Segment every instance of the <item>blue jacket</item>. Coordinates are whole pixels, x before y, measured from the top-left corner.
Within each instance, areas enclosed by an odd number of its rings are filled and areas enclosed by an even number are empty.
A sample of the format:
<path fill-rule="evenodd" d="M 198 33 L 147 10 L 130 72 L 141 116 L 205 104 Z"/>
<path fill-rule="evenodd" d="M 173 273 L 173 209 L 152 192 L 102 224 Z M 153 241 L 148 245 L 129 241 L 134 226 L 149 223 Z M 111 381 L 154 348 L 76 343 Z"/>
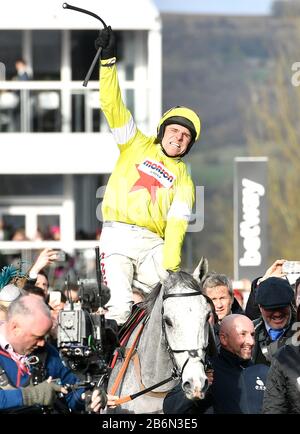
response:
<path fill-rule="evenodd" d="M 23 406 L 23 401 L 21 387 L 25 387 L 29 384 L 30 375 L 26 372 L 22 371 L 15 361 L 11 359 L 10 354 L 0 348 L 0 367 L 5 371 L 11 386 L 15 386 L 15 389 L 7 390 L 0 390 L 0 409 L 5 409 Z M 47 343 L 44 349 L 47 353 L 45 364 L 45 375 L 47 379 L 50 375 L 54 379 L 59 378 L 62 384 L 74 384 L 80 381 L 63 363 L 57 350 L 52 346 Z M 84 409 L 84 402 L 81 398 L 81 394 L 85 391 L 81 388 L 66 394 L 66 401 L 69 408 L 73 410 L 79 411 Z"/>

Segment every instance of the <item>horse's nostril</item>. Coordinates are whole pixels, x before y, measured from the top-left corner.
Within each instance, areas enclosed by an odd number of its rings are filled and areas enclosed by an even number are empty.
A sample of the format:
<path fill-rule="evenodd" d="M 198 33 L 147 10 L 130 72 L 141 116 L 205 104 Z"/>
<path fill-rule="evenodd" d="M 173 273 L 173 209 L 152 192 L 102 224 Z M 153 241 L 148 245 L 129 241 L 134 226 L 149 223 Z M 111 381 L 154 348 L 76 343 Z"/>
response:
<path fill-rule="evenodd" d="M 198 354 L 197 350 L 192 350 L 188 351 L 189 356 L 192 358 L 194 358 L 198 356 Z"/>
<path fill-rule="evenodd" d="M 182 385 L 183 390 L 185 391 L 190 389 L 191 387 L 190 383 L 187 381 L 185 381 Z"/>

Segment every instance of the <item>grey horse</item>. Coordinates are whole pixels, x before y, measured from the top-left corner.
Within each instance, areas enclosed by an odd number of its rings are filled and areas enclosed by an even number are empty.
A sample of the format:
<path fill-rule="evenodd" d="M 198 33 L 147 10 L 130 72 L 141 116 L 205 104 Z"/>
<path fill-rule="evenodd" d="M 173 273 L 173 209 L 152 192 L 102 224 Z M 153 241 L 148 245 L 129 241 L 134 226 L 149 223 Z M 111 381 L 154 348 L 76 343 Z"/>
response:
<path fill-rule="evenodd" d="M 148 314 L 147 319 L 142 332 L 131 350 L 133 354 L 124 375 L 114 393 L 121 397 L 133 395 L 142 390 L 168 379 L 169 381 L 152 391 L 120 405 L 115 409 L 109 409 L 106 413 L 162 413 L 163 396 L 181 381 L 186 397 L 190 399 L 202 399 L 208 387 L 208 382 L 205 371 L 205 355 L 208 344 L 210 329 L 208 319 L 211 311 L 210 306 L 205 296 L 201 292 L 201 288 L 197 281 L 189 274 L 184 272 L 170 272 L 168 278 L 150 293 L 144 305 Z M 108 391 L 111 392 L 117 376 L 123 362 L 119 360 L 113 369 L 109 380 Z M 132 334 L 127 346 L 127 353 L 137 336 L 139 325 Z"/>

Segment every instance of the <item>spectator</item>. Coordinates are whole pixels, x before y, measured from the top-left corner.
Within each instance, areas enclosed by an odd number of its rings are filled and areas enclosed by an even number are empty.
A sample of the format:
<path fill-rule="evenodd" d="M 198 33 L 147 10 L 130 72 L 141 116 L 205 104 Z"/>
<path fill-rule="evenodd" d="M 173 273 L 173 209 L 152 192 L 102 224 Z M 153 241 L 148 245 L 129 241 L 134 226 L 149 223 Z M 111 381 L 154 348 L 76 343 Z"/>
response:
<path fill-rule="evenodd" d="M 227 276 L 223 274 L 212 273 L 208 273 L 205 278 L 203 282 L 203 291 L 213 302 L 215 306 L 216 313 L 218 317 L 219 322 L 226 316 L 232 313 L 236 313 L 240 314 L 244 313 L 242 309 L 234 298 L 232 284 L 231 280 Z"/>
<path fill-rule="evenodd" d="M 58 252 L 52 249 L 46 248 L 39 255 L 32 266 L 29 271 L 29 278 L 28 280 L 30 284 L 39 287 L 44 290 L 45 297 L 47 296 L 49 288 L 49 284 L 48 277 L 44 269 L 46 267 L 52 264 L 57 260 L 57 256 Z"/>
<path fill-rule="evenodd" d="M 9 306 L 7 322 L 0 327 L 0 363 L 2 370 L 2 381 L 0 393 L 0 410 L 30 406 L 53 406 L 56 396 L 56 392 L 62 392 L 65 396 L 67 406 L 71 409 L 79 411 L 84 408 L 84 402 L 82 398 L 83 389 L 77 389 L 68 393 L 62 386 L 67 383 L 71 385 L 77 383 L 77 378 L 63 365 L 59 355 L 53 347 L 45 343 L 45 336 L 52 326 L 49 310 L 41 298 L 33 295 L 24 295 L 13 301 Z M 44 366 L 40 369 L 44 378 L 40 378 L 40 383 L 36 385 L 28 384 L 30 377 L 30 370 L 34 367 L 29 363 L 32 359 L 29 355 L 36 351 L 35 359 L 44 360 Z M 93 391 L 91 406 L 94 412 L 99 412 L 104 403 L 98 390 Z M 61 386 L 50 379 L 61 380 Z M 43 351 L 46 355 L 42 356 Z"/>
<path fill-rule="evenodd" d="M 12 236 L 12 241 L 26 241 L 29 239 L 26 236 L 24 228 L 20 228 L 16 229 Z"/>
<path fill-rule="evenodd" d="M 244 414 L 261 413 L 264 390 L 264 384 L 267 374 L 268 368 L 263 365 L 254 365 L 251 361 L 251 355 L 254 344 L 254 329 L 252 321 L 244 315 L 233 314 L 227 316 L 221 321 L 220 330 L 220 340 L 221 346 L 219 355 L 211 359 L 211 363 L 213 368 L 213 381 L 204 400 L 194 401 L 186 399 L 180 385 L 167 395 L 164 401 L 163 411 L 168 414 L 173 413 L 193 414 L 209 412 L 213 411 L 216 414 Z"/>
<path fill-rule="evenodd" d="M 282 266 L 285 261 L 284 259 L 280 259 L 275 261 L 267 270 L 263 276 L 255 279 L 254 280 L 251 285 L 251 289 L 250 294 L 248 298 L 245 310 L 246 315 L 251 319 L 254 320 L 260 317 L 261 313 L 259 308 L 255 300 L 256 293 L 258 285 L 265 280 L 270 277 L 279 277 L 283 278 L 285 275 L 282 270 Z"/>
<path fill-rule="evenodd" d="M 35 235 L 34 240 L 35 241 L 43 241 L 44 239 L 44 235 L 41 229 L 38 228 Z"/>
<path fill-rule="evenodd" d="M 20 58 L 15 61 L 15 66 L 17 74 L 13 77 L 13 80 L 20 81 L 25 81 L 29 80 L 31 75 L 28 67 L 27 64 L 24 59 Z"/>
<path fill-rule="evenodd" d="M 181 261 L 181 251 L 194 201 L 194 186 L 185 164 L 182 159 L 188 153 L 200 134 L 200 119 L 194 111 L 185 107 L 174 107 L 164 114 L 159 123 L 156 136 L 146 136 L 137 127 L 130 113 L 123 103 L 118 81 L 115 56 L 116 46 L 114 34 L 110 27 L 101 31 L 96 43 L 97 48 L 101 45 L 100 104 L 120 150 L 120 155 L 115 168 L 109 180 L 103 202 L 102 209 L 104 222 L 100 240 L 101 260 L 104 283 L 111 289 L 111 297 L 108 307 L 107 317 L 116 320 L 119 325 L 124 324 L 130 313 L 132 301 L 132 287 L 137 280 L 143 284 L 143 290 L 149 293 L 157 283 L 167 277 L 167 269 L 174 271 L 179 270 Z"/>
<path fill-rule="evenodd" d="M 37 277 L 35 285 L 36 286 L 42 289 L 44 292 L 45 297 L 47 296 L 49 289 L 49 282 L 48 277 L 45 271 L 44 270 L 40 270 L 37 274 Z"/>
<path fill-rule="evenodd" d="M 253 361 L 256 363 L 263 363 L 269 366 L 273 356 L 280 346 L 285 344 L 287 339 L 291 337 L 293 333 L 291 326 L 295 320 L 295 314 L 292 308 L 292 304 L 294 299 L 294 292 L 287 280 L 279 277 L 270 277 L 261 282 L 258 287 L 256 294 L 256 303 L 258 304 L 261 314 L 260 318 L 254 320 L 255 332 L 255 345 L 253 353 Z"/>
<path fill-rule="evenodd" d="M 300 357 L 300 340 L 299 329 L 292 337 L 289 343 L 280 348 L 273 358 L 267 379 L 263 405 L 263 413 L 270 414 L 291 414 L 293 413 L 300 414 Z M 300 309 L 298 306 L 297 315 L 297 322 L 300 323 Z"/>
<path fill-rule="evenodd" d="M 50 231 L 50 239 L 57 241 L 60 241 L 60 230 L 59 226 L 51 226 Z"/>

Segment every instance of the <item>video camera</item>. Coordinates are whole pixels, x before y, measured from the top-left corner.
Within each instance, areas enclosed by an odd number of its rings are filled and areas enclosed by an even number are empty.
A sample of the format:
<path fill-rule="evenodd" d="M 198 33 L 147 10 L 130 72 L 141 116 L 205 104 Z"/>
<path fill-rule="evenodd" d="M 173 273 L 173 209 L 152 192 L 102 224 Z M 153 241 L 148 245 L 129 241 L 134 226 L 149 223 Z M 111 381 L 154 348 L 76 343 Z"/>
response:
<path fill-rule="evenodd" d="M 94 312 L 96 310 L 103 307 L 110 299 L 110 292 L 108 288 L 101 283 L 101 292 L 97 287 L 97 281 L 88 281 L 89 280 L 78 281 L 79 289 L 79 302 L 73 302 L 71 297 L 68 296 L 68 300 L 63 310 L 59 311 L 57 338 L 57 345 L 62 357 L 71 370 L 77 374 L 81 379 L 90 382 L 101 379 L 107 378 L 109 373 L 108 363 L 115 348 L 118 344 L 117 331 L 117 324 L 110 320 L 106 320 L 103 313 Z M 67 289 L 67 294 L 70 294 L 69 277 L 66 283 Z"/>

